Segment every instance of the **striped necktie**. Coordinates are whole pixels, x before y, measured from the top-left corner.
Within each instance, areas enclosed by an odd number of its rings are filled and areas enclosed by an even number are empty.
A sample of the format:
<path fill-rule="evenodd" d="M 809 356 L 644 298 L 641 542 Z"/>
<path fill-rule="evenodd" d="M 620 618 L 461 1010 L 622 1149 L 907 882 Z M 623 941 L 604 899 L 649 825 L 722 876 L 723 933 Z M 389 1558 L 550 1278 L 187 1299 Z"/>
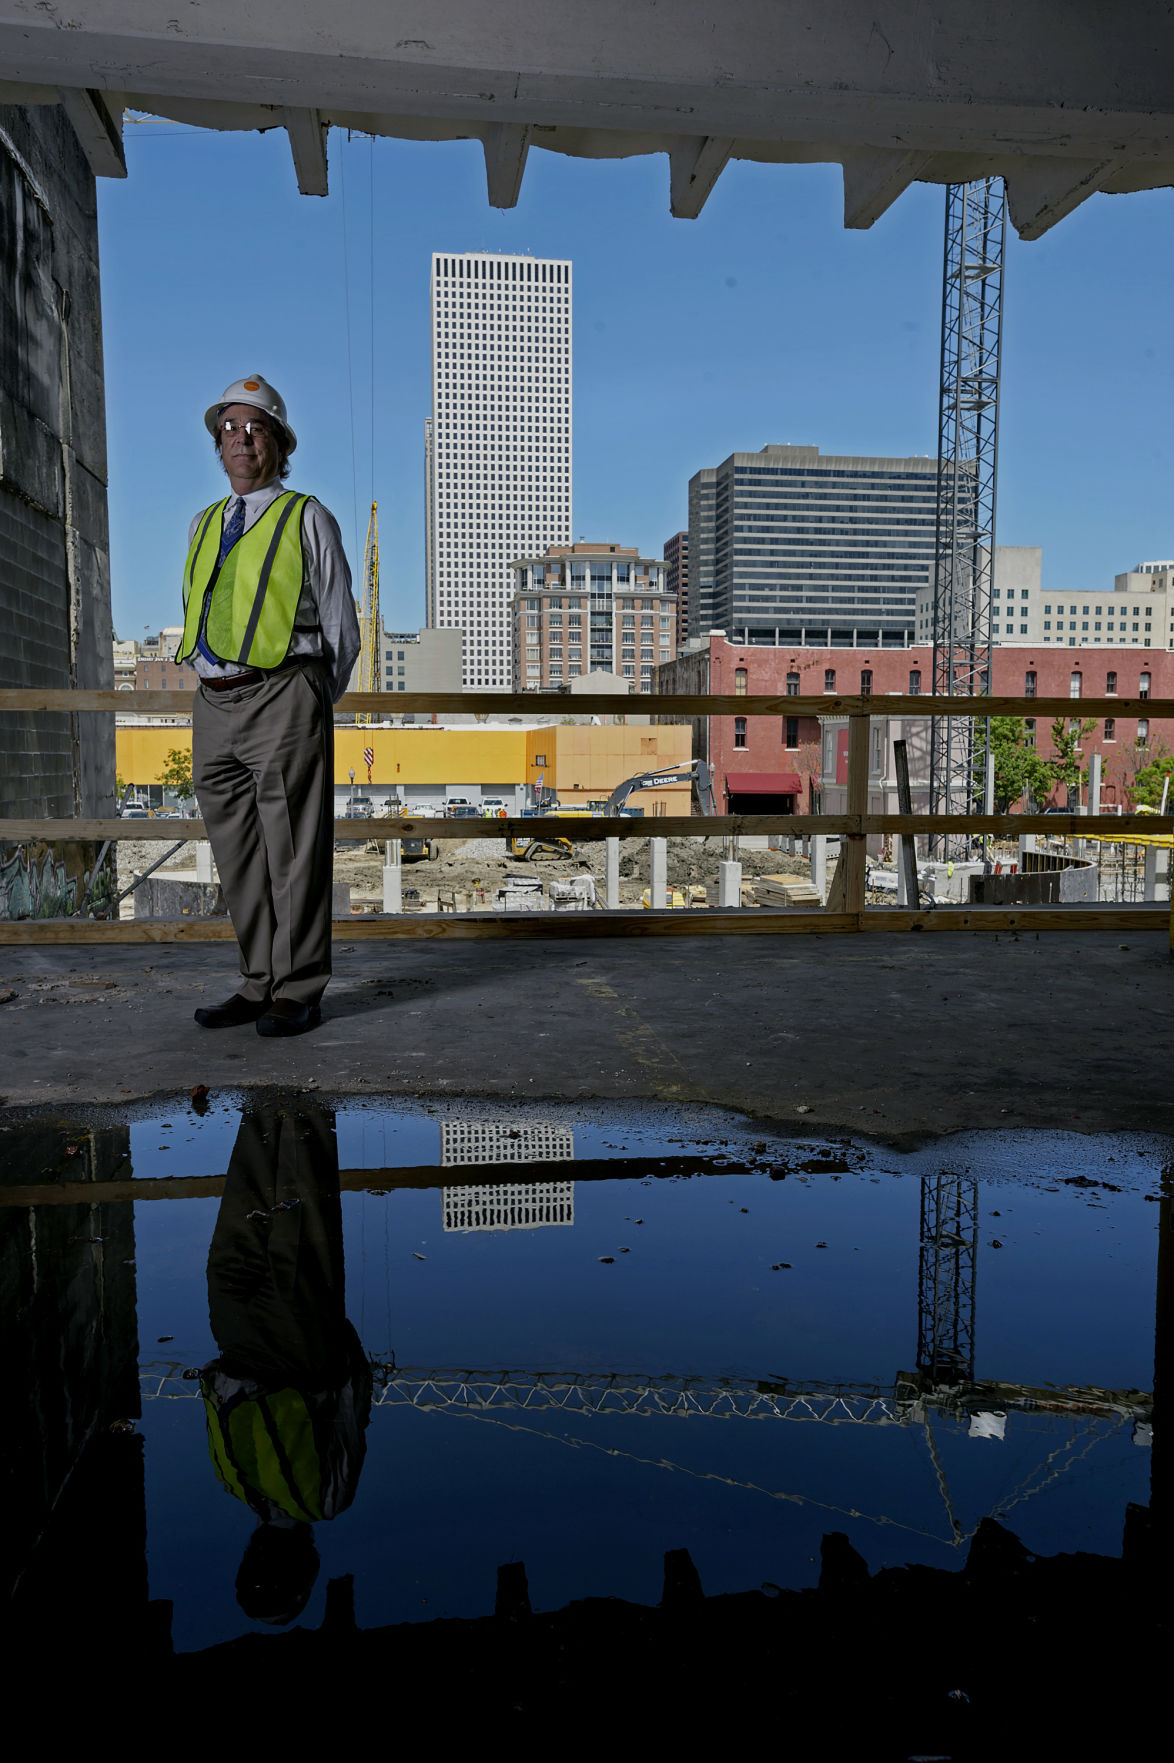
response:
<path fill-rule="evenodd" d="M 217 563 L 218 570 L 230 551 L 243 535 L 245 520 L 245 500 L 239 495 L 230 516 L 223 526 Z M 206 641 L 205 634 L 208 606 L 206 606 L 196 645 L 197 651 L 208 661 L 216 665 L 222 665 L 221 658 L 213 654 Z"/>
<path fill-rule="evenodd" d="M 218 566 L 223 563 L 230 550 L 242 537 L 245 520 L 245 504 L 243 496 L 237 496 L 236 504 L 228 520 L 223 527 L 218 559 Z"/>

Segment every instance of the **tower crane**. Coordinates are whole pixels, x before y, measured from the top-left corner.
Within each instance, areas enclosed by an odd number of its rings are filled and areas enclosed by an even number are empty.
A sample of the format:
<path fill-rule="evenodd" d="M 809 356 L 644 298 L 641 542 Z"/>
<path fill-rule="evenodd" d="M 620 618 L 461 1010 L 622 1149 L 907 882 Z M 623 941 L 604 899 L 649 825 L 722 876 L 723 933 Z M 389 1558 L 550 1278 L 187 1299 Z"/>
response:
<path fill-rule="evenodd" d="M 991 592 L 994 563 L 996 486 L 1006 200 L 1002 179 L 991 177 L 947 186 L 944 259 L 935 564 L 933 588 L 933 694 L 988 696 L 991 690 Z M 967 813 L 975 796 L 975 721 L 941 716 L 931 722 L 930 807 L 933 814 Z M 941 840 L 946 855 L 950 854 L 949 835 L 931 834 L 931 848 Z"/>
<path fill-rule="evenodd" d="M 377 514 L 377 502 L 372 501 L 366 543 L 360 621 L 361 645 L 356 689 L 360 692 L 377 692 L 380 685 L 379 644 L 379 548 Z M 356 718 L 357 724 L 372 724 L 376 718 L 373 711 L 361 711 Z"/>

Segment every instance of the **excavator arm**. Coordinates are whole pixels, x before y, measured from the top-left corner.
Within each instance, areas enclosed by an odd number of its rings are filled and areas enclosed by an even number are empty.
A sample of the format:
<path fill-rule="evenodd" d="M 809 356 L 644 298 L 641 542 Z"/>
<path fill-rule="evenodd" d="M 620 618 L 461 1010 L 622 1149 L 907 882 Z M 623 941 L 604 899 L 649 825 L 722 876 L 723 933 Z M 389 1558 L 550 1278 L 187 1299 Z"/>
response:
<path fill-rule="evenodd" d="M 611 793 L 604 813 L 612 816 L 621 812 L 631 794 L 637 791 L 692 780 L 695 786 L 701 813 L 706 816 L 716 813 L 711 770 L 706 761 L 698 759 L 682 765 L 667 767 L 635 776 L 624 781 Z"/>

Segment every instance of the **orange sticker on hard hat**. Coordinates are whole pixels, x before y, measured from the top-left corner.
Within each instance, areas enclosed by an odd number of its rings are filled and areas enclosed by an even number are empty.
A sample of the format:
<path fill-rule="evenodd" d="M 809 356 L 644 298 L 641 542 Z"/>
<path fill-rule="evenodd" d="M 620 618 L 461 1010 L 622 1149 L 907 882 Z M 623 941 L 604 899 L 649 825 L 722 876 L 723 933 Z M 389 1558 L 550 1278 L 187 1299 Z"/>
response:
<path fill-rule="evenodd" d="M 243 389 L 252 391 L 260 388 L 260 382 L 256 380 L 246 380 L 242 382 Z"/>

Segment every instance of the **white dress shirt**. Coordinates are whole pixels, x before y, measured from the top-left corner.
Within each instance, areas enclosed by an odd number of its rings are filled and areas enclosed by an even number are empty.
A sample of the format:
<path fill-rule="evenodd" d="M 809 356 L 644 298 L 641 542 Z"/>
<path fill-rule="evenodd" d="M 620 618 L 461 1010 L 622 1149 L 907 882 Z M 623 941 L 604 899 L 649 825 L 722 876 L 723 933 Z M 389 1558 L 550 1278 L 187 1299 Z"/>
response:
<path fill-rule="evenodd" d="M 311 498 L 302 509 L 303 583 L 288 652 L 290 657 L 320 658 L 330 671 L 334 702 L 344 693 L 360 649 L 358 620 L 351 589 L 351 575 L 337 521 L 322 504 Z M 241 498 L 230 494 L 224 512 L 221 531 L 228 525 L 240 499 L 245 505 L 244 531 L 248 531 L 286 487 L 277 477 Z M 197 650 L 189 661 L 201 678 L 226 678 L 248 670 L 235 662 L 211 662 Z M 189 548 L 205 510 L 194 516 L 189 531 Z"/>

